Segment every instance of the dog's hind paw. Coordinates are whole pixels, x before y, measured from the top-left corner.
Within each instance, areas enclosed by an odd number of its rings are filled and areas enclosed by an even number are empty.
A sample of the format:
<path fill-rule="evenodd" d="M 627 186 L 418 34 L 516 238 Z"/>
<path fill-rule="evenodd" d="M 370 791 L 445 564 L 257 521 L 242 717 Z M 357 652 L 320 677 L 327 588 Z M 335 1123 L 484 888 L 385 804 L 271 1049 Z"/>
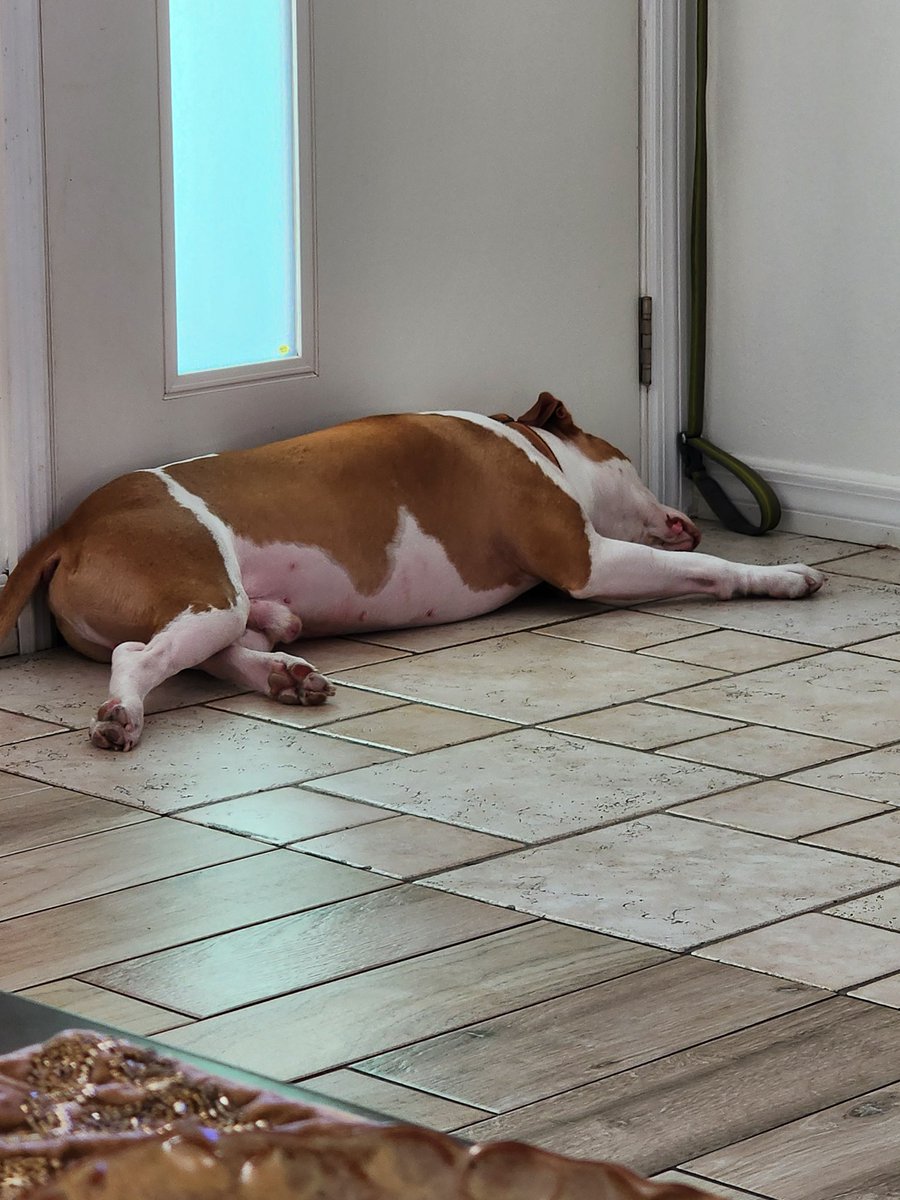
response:
<path fill-rule="evenodd" d="M 102 749 L 126 752 L 131 750 L 139 741 L 143 723 L 143 714 L 131 713 L 119 699 L 109 699 L 100 708 L 90 727 L 90 740 L 95 747 Z"/>
<path fill-rule="evenodd" d="M 334 685 L 309 664 L 299 660 L 280 660 L 274 663 L 268 677 L 269 696 L 280 703 L 294 705 L 314 706 L 322 704 L 335 693 Z"/>

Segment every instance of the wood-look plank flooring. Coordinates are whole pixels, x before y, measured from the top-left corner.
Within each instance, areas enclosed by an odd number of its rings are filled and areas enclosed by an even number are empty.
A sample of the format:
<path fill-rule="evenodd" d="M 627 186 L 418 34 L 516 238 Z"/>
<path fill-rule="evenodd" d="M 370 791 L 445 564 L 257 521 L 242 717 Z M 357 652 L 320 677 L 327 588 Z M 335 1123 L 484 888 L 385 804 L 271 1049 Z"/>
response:
<path fill-rule="evenodd" d="M 832 997 L 763 1022 L 464 1129 L 462 1134 L 476 1138 L 519 1138 L 579 1156 L 606 1154 L 650 1175 L 690 1159 L 878 1087 L 888 1086 L 900 1076 L 900 1020 L 894 1011 L 843 997 Z"/>
<path fill-rule="evenodd" d="M 333 638 L 307 652 L 343 685 L 327 709 L 288 711 L 252 696 L 201 703 L 176 680 L 165 691 L 185 732 L 196 715 L 198 804 L 169 815 L 159 797 L 189 777 L 151 756 L 101 757 L 70 729 L 40 719 L 55 653 L 35 672 L 14 658 L 0 660 L 0 987 L 83 1016 L 306 1087 L 328 1098 L 473 1138 L 522 1138 L 566 1153 L 619 1160 L 646 1174 L 703 1187 L 727 1200 L 900 1200 L 900 923 L 890 915 L 897 868 L 877 832 L 900 807 L 891 785 L 900 755 L 894 716 L 900 709 L 900 590 L 891 553 L 845 586 L 864 547 L 781 533 L 752 543 L 758 561 L 829 561 L 830 606 L 757 601 L 660 604 L 607 613 L 541 592 L 497 615 L 448 627 L 375 638 L 389 647 Z M 598 681 L 572 670 L 559 717 L 532 742 L 516 731 L 539 723 L 486 720 L 482 695 L 465 699 L 473 661 L 498 705 L 544 686 L 527 648 L 560 642 L 560 663 L 576 644 L 608 647 L 635 697 L 622 705 L 598 702 Z M 213 707 L 277 736 L 283 770 L 309 782 L 246 787 L 246 741 L 216 740 Z M 579 832 L 593 803 L 599 829 L 609 819 L 604 796 L 640 813 L 642 777 L 672 791 L 666 815 L 619 819 L 597 836 L 572 835 L 568 788 L 579 787 Z M 379 767 L 309 778 L 302 755 L 322 743 L 322 764 L 344 733 L 344 746 L 389 745 L 402 752 Z M 523 848 L 517 837 L 523 800 L 510 747 L 535 743 L 541 754 L 517 754 L 547 847 Z M 404 700 L 379 690 L 379 662 L 403 657 Z M 796 768 L 797 732 L 825 734 L 821 760 Z M 447 824 L 447 763 L 469 763 L 452 785 L 460 804 Z M 165 745 L 166 715 L 148 717 L 146 746 Z M 711 531 L 709 550 L 742 557 L 734 538 Z M 592 802 L 590 772 L 576 764 L 596 762 L 600 742 L 604 767 Z M 716 667 L 713 683 L 692 685 L 697 662 Z M 711 734 L 721 769 L 700 768 Z M 60 657 L 58 688 L 71 692 L 70 666 Z M 712 931 L 690 944 L 672 929 Z M 204 763 L 215 763 L 215 788 L 207 787 Z M 471 740 L 472 754 L 444 750 Z M 795 859 L 807 874 L 791 881 Z"/>

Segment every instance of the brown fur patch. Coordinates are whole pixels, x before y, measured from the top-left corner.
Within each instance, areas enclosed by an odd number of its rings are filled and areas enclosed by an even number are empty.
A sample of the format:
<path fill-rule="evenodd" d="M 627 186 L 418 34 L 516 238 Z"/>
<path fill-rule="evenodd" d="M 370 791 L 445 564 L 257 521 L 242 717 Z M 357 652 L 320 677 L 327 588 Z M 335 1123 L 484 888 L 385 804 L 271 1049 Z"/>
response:
<path fill-rule="evenodd" d="M 319 546 L 347 571 L 360 593 L 372 595 L 384 585 L 390 568 L 389 546 L 397 530 L 400 507 L 407 508 L 424 532 L 438 539 L 465 583 L 474 590 L 486 590 L 539 578 L 566 589 L 585 585 L 591 566 L 581 507 L 507 439 L 473 423 L 447 416 L 410 414 L 368 418 L 253 450 L 233 452 L 167 467 L 167 473 L 198 496 L 239 535 L 259 544 L 289 543 Z"/>
<path fill-rule="evenodd" d="M 119 477 L 88 497 L 63 526 L 60 560 L 49 586 L 48 601 L 68 642 L 91 657 L 104 657 L 104 648 L 76 631 L 84 623 L 111 645 L 130 640 L 146 641 L 182 611 L 229 607 L 236 598 L 218 548 L 211 534 L 190 512 L 174 500 L 162 480 L 147 471 Z"/>

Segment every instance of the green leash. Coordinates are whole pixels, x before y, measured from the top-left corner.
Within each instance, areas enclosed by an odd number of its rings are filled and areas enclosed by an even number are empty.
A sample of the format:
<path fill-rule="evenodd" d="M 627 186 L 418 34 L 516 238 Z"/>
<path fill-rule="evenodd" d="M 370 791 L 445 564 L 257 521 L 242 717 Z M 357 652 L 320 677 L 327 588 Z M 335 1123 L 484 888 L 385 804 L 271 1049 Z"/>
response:
<path fill-rule="evenodd" d="M 707 110 L 708 0 L 697 0 L 696 91 L 696 130 L 691 219 L 691 304 L 690 363 L 687 429 L 679 434 L 678 446 L 685 472 L 725 527 L 735 532 L 758 536 L 776 527 L 781 519 L 781 505 L 770 485 L 754 470 L 729 453 L 716 446 L 702 435 L 704 411 L 707 321 Z M 708 473 L 704 464 L 704 456 L 729 470 L 752 495 L 759 509 L 760 521 L 755 525 L 741 513 L 722 488 Z"/>

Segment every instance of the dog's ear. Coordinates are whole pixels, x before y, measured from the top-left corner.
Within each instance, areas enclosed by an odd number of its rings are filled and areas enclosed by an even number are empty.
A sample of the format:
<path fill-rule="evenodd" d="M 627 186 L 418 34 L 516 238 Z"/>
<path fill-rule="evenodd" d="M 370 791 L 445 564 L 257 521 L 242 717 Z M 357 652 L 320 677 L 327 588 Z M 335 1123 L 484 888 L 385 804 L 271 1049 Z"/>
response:
<path fill-rule="evenodd" d="M 579 431 L 565 405 L 549 392 L 541 392 L 535 405 L 519 418 L 519 423 L 547 429 L 564 437 L 573 435 Z"/>

